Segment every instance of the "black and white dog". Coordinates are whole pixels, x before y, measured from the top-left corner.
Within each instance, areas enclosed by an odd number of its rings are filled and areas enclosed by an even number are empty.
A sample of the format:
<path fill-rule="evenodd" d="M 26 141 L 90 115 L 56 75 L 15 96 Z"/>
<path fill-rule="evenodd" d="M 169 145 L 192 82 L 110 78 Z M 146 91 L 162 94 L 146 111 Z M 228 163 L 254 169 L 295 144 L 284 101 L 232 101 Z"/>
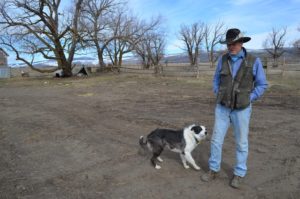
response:
<path fill-rule="evenodd" d="M 189 169 L 187 162 L 191 164 L 196 170 L 200 170 L 200 168 L 195 162 L 191 154 L 191 153 L 200 142 L 206 138 L 207 132 L 205 127 L 196 125 L 193 124 L 180 130 L 162 129 L 157 129 L 152 131 L 147 137 L 145 142 L 143 136 L 141 136 L 139 142 L 142 148 L 146 149 L 147 148 L 153 152 L 153 157 L 152 155 L 151 161 L 152 165 L 158 170 L 162 167 L 157 164 L 157 160 L 160 162 L 164 161 L 160 157 L 160 155 L 164 149 L 166 147 L 175 152 L 180 153 L 180 155 L 184 168 Z"/>

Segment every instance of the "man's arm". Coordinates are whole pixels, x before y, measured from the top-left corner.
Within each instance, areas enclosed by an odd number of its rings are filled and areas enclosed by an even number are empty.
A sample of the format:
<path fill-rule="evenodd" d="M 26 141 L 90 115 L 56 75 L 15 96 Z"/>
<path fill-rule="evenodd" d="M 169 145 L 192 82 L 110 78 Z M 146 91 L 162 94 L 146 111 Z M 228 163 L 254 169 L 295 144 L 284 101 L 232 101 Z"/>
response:
<path fill-rule="evenodd" d="M 254 87 L 250 95 L 250 100 L 251 102 L 258 99 L 258 98 L 262 96 L 265 90 L 267 89 L 268 85 L 266 78 L 266 76 L 260 59 L 258 58 L 257 58 L 254 63 L 253 68 L 254 83 Z"/>
<path fill-rule="evenodd" d="M 220 74 L 222 63 L 222 56 L 220 56 L 220 59 L 219 57 L 215 72 L 213 80 L 213 91 L 216 96 L 217 94 L 219 89 L 220 79 Z"/>

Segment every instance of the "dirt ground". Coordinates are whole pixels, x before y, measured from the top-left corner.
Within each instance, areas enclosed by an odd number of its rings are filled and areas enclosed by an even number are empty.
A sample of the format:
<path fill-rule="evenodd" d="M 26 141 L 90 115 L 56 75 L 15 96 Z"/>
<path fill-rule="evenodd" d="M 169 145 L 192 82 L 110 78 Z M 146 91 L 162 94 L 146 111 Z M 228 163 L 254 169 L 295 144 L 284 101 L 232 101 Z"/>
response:
<path fill-rule="evenodd" d="M 248 173 L 240 190 L 232 189 L 229 184 L 235 159 L 233 134 L 231 128 L 226 137 L 223 148 L 223 160 L 220 178 L 207 184 L 200 180 L 200 176 L 206 171 L 210 145 L 209 141 L 204 142 L 195 149 L 193 156 L 203 170 L 184 169 L 178 155 L 165 150 L 161 156 L 164 160 L 159 171 L 150 166 L 150 155 L 142 153 L 138 144 L 139 137 L 158 127 L 169 128 L 181 128 L 188 124 L 197 123 L 205 125 L 211 134 L 214 120 L 214 97 L 211 91 L 211 78 L 174 78 L 127 75 L 104 75 L 88 78 L 54 79 L 50 78 L 36 79 L 20 79 L 0 80 L 0 199 L 16 198 L 27 199 L 48 199 L 149 198 L 161 199 L 170 198 L 251 198 L 256 199 L 275 198 L 282 199 L 289 198 L 293 199 L 300 198 L 300 78 L 290 79 L 270 78 L 270 89 L 262 99 L 254 103 L 250 131 L 250 150 L 248 164 Z"/>

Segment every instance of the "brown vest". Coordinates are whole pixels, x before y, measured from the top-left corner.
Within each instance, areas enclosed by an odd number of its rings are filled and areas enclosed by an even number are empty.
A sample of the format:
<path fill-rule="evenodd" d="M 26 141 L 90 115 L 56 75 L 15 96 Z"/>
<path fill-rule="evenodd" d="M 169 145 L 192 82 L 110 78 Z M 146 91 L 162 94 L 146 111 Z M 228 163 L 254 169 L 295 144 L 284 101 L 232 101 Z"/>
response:
<path fill-rule="evenodd" d="M 234 79 L 232 77 L 232 73 L 230 67 L 230 63 L 229 65 L 230 59 L 229 55 L 228 53 L 222 56 L 222 65 L 220 75 L 220 82 L 219 89 L 217 97 L 217 103 L 218 103 L 232 109 L 242 109 L 247 107 L 250 103 L 250 94 L 253 88 L 254 79 L 253 74 L 253 65 L 256 58 L 248 54 L 247 55 L 242 62 L 240 67 Z"/>

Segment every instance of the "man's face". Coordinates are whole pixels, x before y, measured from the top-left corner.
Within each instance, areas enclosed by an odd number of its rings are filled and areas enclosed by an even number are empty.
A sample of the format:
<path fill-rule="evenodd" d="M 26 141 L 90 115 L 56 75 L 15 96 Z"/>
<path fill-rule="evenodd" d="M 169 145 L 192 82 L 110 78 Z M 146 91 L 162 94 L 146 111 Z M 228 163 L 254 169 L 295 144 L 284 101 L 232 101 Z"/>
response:
<path fill-rule="evenodd" d="M 233 54 L 234 55 L 238 53 L 242 49 L 243 43 L 241 42 L 234 42 L 236 43 L 228 44 L 227 43 L 228 52 L 229 50 L 230 54 Z"/>

